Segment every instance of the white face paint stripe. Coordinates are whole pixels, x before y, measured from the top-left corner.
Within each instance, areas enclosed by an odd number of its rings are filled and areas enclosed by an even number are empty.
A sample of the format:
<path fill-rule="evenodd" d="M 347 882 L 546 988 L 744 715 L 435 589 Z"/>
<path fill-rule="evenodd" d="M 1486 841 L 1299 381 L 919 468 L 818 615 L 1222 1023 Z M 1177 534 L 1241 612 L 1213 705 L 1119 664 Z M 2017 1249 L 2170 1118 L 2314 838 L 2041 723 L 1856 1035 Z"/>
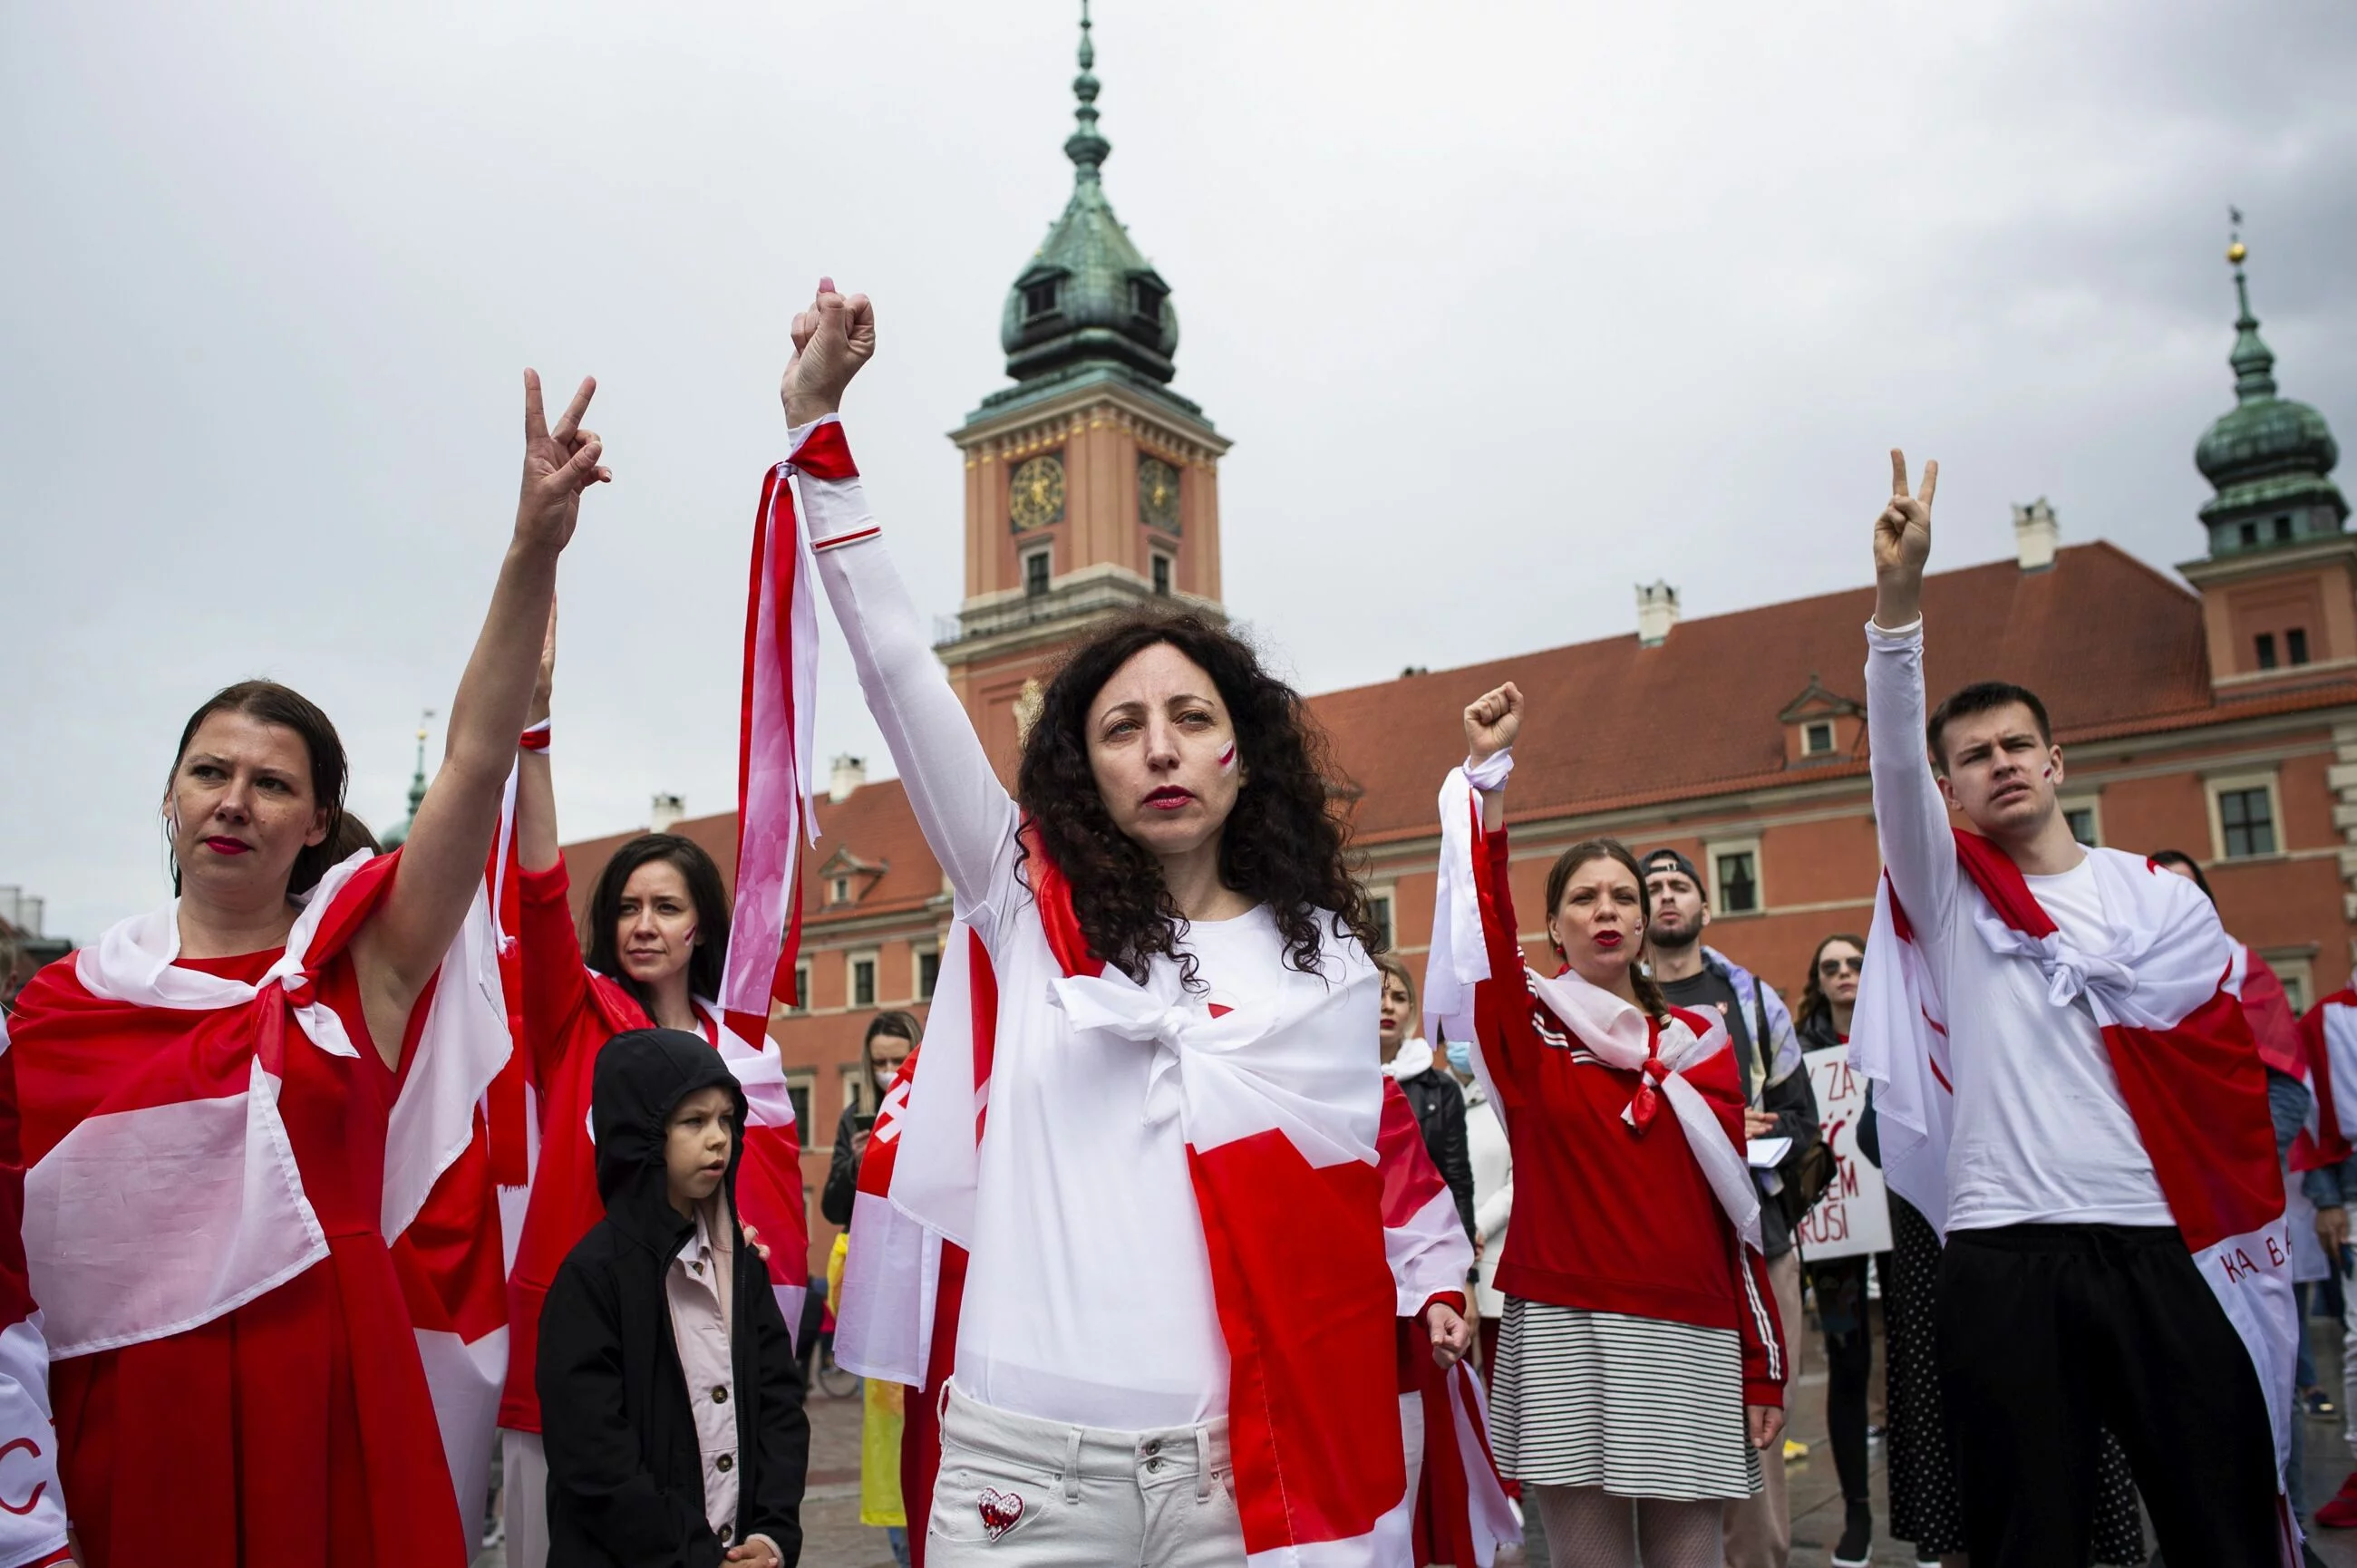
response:
<path fill-rule="evenodd" d="M 1222 753 L 1218 760 L 1218 765 L 1222 771 L 1232 770 L 1235 767 L 1237 757 L 1237 747 L 1234 742 L 1231 741 Z"/>

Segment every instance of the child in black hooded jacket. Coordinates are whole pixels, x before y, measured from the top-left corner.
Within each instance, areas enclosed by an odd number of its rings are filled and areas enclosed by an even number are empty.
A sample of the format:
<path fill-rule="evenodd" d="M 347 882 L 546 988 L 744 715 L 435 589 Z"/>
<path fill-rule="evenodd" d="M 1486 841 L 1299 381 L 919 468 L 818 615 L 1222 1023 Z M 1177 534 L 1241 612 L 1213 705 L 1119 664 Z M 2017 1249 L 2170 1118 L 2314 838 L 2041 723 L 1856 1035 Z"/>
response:
<path fill-rule="evenodd" d="M 544 1305 L 535 1373 L 544 1420 L 551 1564 L 650 1568 L 791 1568 L 798 1563 L 809 1434 L 801 1370 L 761 1258 L 746 1246 L 733 1200 L 746 1112 L 745 1098 L 723 1059 L 704 1038 L 674 1030 L 641 1029 L 615 1036 L 596 1058 L 592 1110 L 599 1190 L 608 1211 L 561 1265 Z"/>

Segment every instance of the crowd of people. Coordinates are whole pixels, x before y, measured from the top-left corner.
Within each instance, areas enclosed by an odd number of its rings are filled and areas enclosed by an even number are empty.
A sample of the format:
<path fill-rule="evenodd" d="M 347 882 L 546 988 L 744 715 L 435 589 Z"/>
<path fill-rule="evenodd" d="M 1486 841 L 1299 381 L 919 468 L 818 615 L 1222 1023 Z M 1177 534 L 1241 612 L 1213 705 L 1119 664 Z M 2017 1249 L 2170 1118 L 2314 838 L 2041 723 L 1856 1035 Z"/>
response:
<path fill-rule="evenodd" d="M 2033 692 L 1984 682 L 1928 703 L 1921 607 L 1936 465 L 1912 489 L 1901 456 L 1872 534 L 1877 604 L 1863 636 L 1872 734 L 1872 786 L 1884 866 L 1870 930 L 1818 942 L 1794 1014 L 1773 988 L 1710 945 L 1707 885 L 1682 853 L 1589 837 L 1551 856 L 1531 937 L 1519 915 L 1506 792 L 1523 725 L 1578 722 L 1533 711 L 1514 684 L 1465 695 L 1466 757 L 1438 785 L 1438 889 L 1423 972 L 1388 952 L 1334 807 L 1334 768 L 1299 697 L 1230 630 L 1187 613 L 1125 619 L 1082 640 L 1046 689 L 1007 789 L 949 684 L 864 496 L 840 405 L 877 344 L 873 306 L 822 281 L 782 381 L 787 455 L 763 500 L 778 596 L 758 589 L 747 644 L 789 667 L 747 682 L 749 759 L 765 702 L 785 702 L 823 594 L 954 902 L 931 1015 L 874 1017 L 823 1191 L 839 1359 L 866 1375 L 861 1509 L 903 1564 L 1488 1564 L 1507 1543 L 1559 1565 L 1781 1568 L 1792 1552 L 1783 1429 L 1813 1299 L 1845 1515 L 1835 1563 L 1869 1560 L 1872 1325 L 1885 1341 L 1889 1529 L 1923 1560 L 1998 1568 L 2143 1562 L 2147 1525 L 2171 1563 L 2271 1568 L 2299 1561 L 2305 1295 L 2341 1259 L 2357 1167 L 2336 1106 L 2357 1084 L 2357 993 L 2294 1015 L 2266 961 L 2224 933 L 2195 859 L 2079 845 L 2058 804 L 2065 761 Z M 742 1029 L 730 927 L 757 893 L 683 836 L 641 834 L 605 864 L 576 933 L 554 810 L 556 564 L 604 468 L 587 381 L 553 424 L 528 375 L 522 496 L 436 778 L 399 852 L 382 855 L 343 811 L 344 756 L 328 716 L 286 687 L 245 682 L 203 703 L 181 733 L 161 800 L 177 897 L 40 973 L 21 995 L 0 1051 L 0 1563 L 463 1565 L 489 1449 L 468 1439 L 470 1375 L 495 1409 L 511 1565 L 796 1563 L 805 1473 L 799 1149 L 777 1057 Z M 1874 1086 L 1855 1142 L 1888 1177 L 1893 1245 L 1883 1256 L 1810 1260 L 1799 1238 L 1832 1162 L 1805 1054 L 1844 1052 Z M 2317 1517 L 2357 1524 L 2357 1476 Z"/>

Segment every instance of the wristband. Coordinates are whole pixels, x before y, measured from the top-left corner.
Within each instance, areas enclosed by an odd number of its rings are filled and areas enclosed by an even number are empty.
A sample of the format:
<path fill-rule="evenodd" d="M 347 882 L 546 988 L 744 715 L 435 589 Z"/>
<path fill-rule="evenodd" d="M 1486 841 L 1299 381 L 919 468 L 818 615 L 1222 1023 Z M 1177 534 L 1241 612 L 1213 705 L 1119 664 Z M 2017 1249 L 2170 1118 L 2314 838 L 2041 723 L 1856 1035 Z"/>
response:
<path fill-rule="evenodd" d="M 544 753 L 549 750 L 551 743 L 551 725 L 549 720 L 544 719 L 522 731 L 518 743 L 519 748 L 527 751 Z"/>
<path fill-rule="evenodd" d="M 1505 785 L 1513 767 L 1512 748 L 1509 746 L 1501 749 L 1477 763 L 1469 757 L 1462 768 L 1468 782 L 1474 789 L 1486 792 L 1492 792 Z"/>

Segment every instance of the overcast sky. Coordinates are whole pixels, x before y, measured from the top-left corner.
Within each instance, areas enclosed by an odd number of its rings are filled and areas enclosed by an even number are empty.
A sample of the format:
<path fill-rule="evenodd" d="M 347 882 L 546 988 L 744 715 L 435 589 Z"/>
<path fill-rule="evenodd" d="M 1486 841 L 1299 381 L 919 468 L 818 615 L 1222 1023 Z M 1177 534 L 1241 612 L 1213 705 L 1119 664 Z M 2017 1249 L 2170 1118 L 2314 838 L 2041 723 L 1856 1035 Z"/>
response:
<path fill-rule="evenodd" d="M 0 722 L 0 881 L 48 897 L 50 929 L 82 939 L 166 896 L 156 805 L 186 713 L 221 683 L 268 673 L 323 703 L 353 753 L 352 806 L 380 826 L 400 816 L 419 709 L 447 707 L 512 521 L 522 365 L 562 383 L 592 371 L 615 485 L 593 494 L 565 565 L 555 757 L 567 838 L 643 824 L 652 791 L 679 791 L 697 815 L 731 806 L 745 545 L 761 473 L 782 446 L 775 389 L 788 320 L 822 269 L 877 299 L 883 347 L 846 408 L 870 492 L 920 606 L 947 615 L 960 596 L 962 465 L 942 435 L 1005 379 L 996 329 L 1003 294 L 1067 199 L 1075 16 L 1064 1 L 374 5 L 0 5 L 0 575 L 12 662 Z M 2357 10 L 2342 0 L 1548 4 L 1102 0 L 1096 34 L 1111 200 L 1176 293 L 1180 389 L 1237 443 L 1222 471 L 1227 603 L 1315 691 L 1632 629 L 1634 582 L 1667 576 L 1691 617 L 1861 583 L 1890 444 L 1943 460 L 1938 565 L 2009 554 L 2009 503 L 2050 496 L 2068 542 L 2106 536 L 2161 567 L 2201 552 L 2194 441 L 2231 401 L 2227 204 L 2245 209 L 2255 297 L 2285 386 L 2357 441 Z M 888 768 L 836 643 L 829 648 L 818 740 Z"/>

